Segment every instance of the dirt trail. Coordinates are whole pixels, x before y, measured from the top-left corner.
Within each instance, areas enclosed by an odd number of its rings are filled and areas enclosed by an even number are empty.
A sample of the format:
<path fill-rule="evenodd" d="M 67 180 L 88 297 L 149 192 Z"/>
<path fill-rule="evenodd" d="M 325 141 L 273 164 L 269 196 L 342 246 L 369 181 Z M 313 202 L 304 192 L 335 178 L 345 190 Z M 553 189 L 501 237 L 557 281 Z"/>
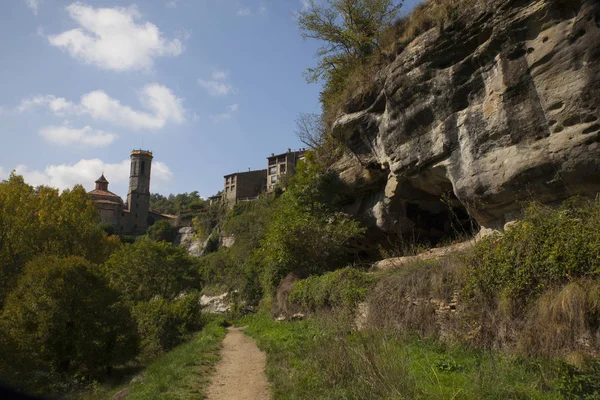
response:
<path fill-rule="evenodd" d="M 208 400 L 266 400 L 270 398 L 267 379 L 265 373 L 266 356 L 258 348 L 252 339 L 243 334 L 243 328 L 228 328 L 221 352 L 222 358 L 217 367 L 208 390 Z"/>

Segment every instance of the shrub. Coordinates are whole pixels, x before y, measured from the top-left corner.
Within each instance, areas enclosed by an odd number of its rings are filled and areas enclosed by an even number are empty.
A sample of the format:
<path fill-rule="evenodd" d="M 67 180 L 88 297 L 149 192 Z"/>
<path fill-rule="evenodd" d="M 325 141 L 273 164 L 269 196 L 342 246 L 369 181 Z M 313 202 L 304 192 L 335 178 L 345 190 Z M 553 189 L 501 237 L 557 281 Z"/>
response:
<path fill-rule="evenodd" d="M 135 328 L 128 311 L 118 304 L 118 293 L 108 287 L 104 279 L 94 271 L 95 267 L 80 257 L 61 258 L 52 256 L 43 256 L 28 263 L 15 289 L 7 298 L 1 318 L 6 335 L 15 347 L 13 354 L 14 366 L 26 375 L 37 369 L 37 379 L 45 372 L 93 374 L 106 367 L 122 363 L 130 359 L 137 351 Z"/>
<path fill-rule="evenodd" d="M 290 295 L 290 302 L 295 305 L 307 311 L 315 311 L 326 308 L 352 311 L 360 301 L 364 300 L 367 292 L 375 279 L 364 272 L 351 267 L 347 267 L 342 269 L 324 274 L 320 276 L 313 276 L 296 282 L 292 288 Z"/>
<path fill-rule="evenodd" d="M 494 302 L 500 292 L 508 298 L 519 299 L 518 308 L 522 309 L 545 290 L 582 277 L 596 278 L 600 272 L 600 203 L 576 198 L 566 202 L 560 208 L 552 208 L 534 202 L 527 207 L 524 213 L 524 218 L 513 226 L 501 236 L 488 237 L 477 244 L 473 255 L 468 261 L 468 294 L 484 301 Z"/>
<path fill-rule="evenodd" d="M 365 230 L 348 215 L 337 211 L 337 197 L 333 188 L 331 177 L 322 165 L 316 162 L 312 152 L 308 152 L 305 161 L 299 164 L 286 192 L 277 200 L 258 254 L 262 258 L 263 264 L 262 284 L 266 294 L 272 294 L 279 281 L 290 272 L 301 271 L 307 274 L 319 274 L 347 264 L 350 258 L 350 253 L 346 246 L 349 240 L 358 236 Z"/>
<path fill-rule="evenodd" d="M 195 260 L 188 256 L 184 249 L 167 242 L 157 242 L 147 239 L 143 239 L 133 244 L 124 246 L 112 255 L 102 268 L 112 287 L 121 293 L 125 302 L 132 305 L 138 302 L 148 301 L 156 296 L 160 296 L 167 300 L 173 299 L 183 291 L 194 289 L 198 289 L 199 280 Z"/>
<path fill-rule="evenodd" d="M 174 242 L 178 232 L 177 228 L 168 220 L 159 220 L 147 229 L 147 234 L 149 238 L 155 241 L 162 241 L 172 243 Z"/>
<path fill-rule="evenodd" d="M 169 301 L 160 296 L 156 297 L 149 301 L 137 303 L 132 309 L 132 313 L 137 323 L 143 357 L 150 358 L 179 344 L 187 334 L 199 329 L 201 325 L 199 295 L 196 293 L 181 296 L 175 300 Z"/>

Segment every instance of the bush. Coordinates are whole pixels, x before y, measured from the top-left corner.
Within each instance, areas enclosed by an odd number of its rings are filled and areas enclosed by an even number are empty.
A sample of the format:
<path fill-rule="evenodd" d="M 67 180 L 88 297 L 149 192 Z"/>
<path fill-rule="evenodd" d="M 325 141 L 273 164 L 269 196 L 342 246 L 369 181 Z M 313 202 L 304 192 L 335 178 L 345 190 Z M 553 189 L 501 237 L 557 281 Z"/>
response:
<path fill-rule="evenodd" d="M 24 182 L 23 178 L 12 173 L 8 180 L 0 182 L 0 306 L 6 296 L 14 286 L 26 263 L 40 255 L 54 255 L 63 257 L 74 256 L 83 257 L 95 263 L 102 263 L 121 244 L 117 237 L 109 237 L 98 227 L 99 217 L 98 211 L 83 187 L 78 185 L 71 190 L 65 190 L 61 193 L 58 189 L 41 186 L 35 189 Z"/>
<path fill-rule="evenodd" d="M 368 291 L 375 279 L 364 272 L 351 267 L 347 267 L 342 269 L 319 276 L 313 276 L 296 282 L 292 288 L 290 295 L 290 302 L 295 305 L 307 311 L 316 311 L 320 309 L 339 309 L 349 311 L 353 311 L 358 303 L 364 300 Z"/>
<path fill-rule="evenodd" d="M 1 317 L 2 325 L 6 335 L 15 347 L 12 355 L 15 369 L 25 375 L 36 375 L 35 379 L 53 372 L 94 374 L 109 366 L 124 363 L 135 355 L 137 348 L 135 329 L 129 312 L 118 304 L 118 293 L 110 289 L 103 278 L 94 271 L 95 267 L 80 257 L 61 258 L 53 256 L 43 256 L 28 263 L 15 289 L 7 298 Z"/>
<path fill-rule="evenodd" d="M 195 260 L 188 256 L 184 249 L 165 242 L 157 242 L 147 239 L 143 239 L 133 244 L 124 246 L 112 255 L 102 268 L 110 283 L 111 287 L 117 290 L 122 294 L 124 301 L 130 305 L 150 300 L 156 296 L 160 296 L 167 300 L 173 299 L 183 291 L 198 289 L 199 281 Z"/>
<path fill-rule="evenodd" d="M 147 302 L 141 302 L 133 307 L 132 313 L 137 323 L 141 344 L 142 353 L 145 358 L 150 358 L 181 343 L 187 334 L 201 328 L 199 294 L 184 295 L 175 300 L 170 301 L 158 296 Z"/>
<path fill-rule="evenodd" d="M 334 190 L 331 177 L 325 170 L 324 166 L 316 162 L 313 153 L 308 152 L 305 161 L 299 164 L 286 192 L 277 200 L 258 254 L 262 258 L 264 266 L 262 277 L 263 291 L 270 295 L 281 279 L 290 272 L 301 271 L 307 274 L 319 274 L 346 265 L 351 258 L 351 254 L 346 246 L 349 240 L 358 236 L 365 230 L 348 215 L 337 211 L 337 197 Z"/>
<path fill-rule="evenodd" d="M 178 233 L 177 229 L 170 221 L 166 220 L 159 220 L 147 229 L 147 234 L 149 238 L 155 241 L 162 241 L 172 243 L 174 242 Z"/>
<path fill-rule="evenodd" d="M 594 278 L 600 273 L 600 203 L 576 198 L 566 202 L 560 208 L 553 208 L 536 203 L 529 204 L 524 213 L 524 218 L 500 236 L 487 237 L 476 245 L 473 256 L 468 260 L 468 293 L 488 302 L 494 302 L 500 293 L 505 297 L 519 300 L 518 308 L 522 309 L 545 290 L 583 277 Z"/>

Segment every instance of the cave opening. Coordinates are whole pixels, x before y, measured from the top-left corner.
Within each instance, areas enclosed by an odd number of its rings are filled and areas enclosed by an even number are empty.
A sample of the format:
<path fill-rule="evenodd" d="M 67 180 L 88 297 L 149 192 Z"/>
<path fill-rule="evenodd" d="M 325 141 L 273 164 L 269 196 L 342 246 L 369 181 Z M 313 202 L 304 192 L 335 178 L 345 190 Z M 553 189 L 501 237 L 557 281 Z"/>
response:
<path fill-rule="evenodd" d="M 406 179 L 399 182 L 395 195 L 390 200 L 390 211 L 394 218 L 393 224 L 386 234 L 386 243 L 383 247 L 396 256 L 413 255 L 423 249 L 443 246 L 470 239 L 479 231 L 480 227 L 467 206 L 460 201 L 455 194 L 451 182 L 447 179 L 445 169 L 439 169 L 420 176 L 419 179 Z"/>

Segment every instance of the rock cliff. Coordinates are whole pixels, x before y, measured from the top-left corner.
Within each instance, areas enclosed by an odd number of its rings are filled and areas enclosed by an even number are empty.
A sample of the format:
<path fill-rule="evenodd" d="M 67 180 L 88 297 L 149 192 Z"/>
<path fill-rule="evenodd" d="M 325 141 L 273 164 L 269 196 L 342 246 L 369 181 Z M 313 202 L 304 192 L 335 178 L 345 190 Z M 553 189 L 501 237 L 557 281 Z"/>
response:
<path fill-rule="evenodd" d="M 335 122 L 333 132 L 351 151 L 333 166 L 351 197 L 347 208 L 383 231 L 419 229 L 438 236 L 450 228 L 441 215 L 448 212 L 448 205 L 468 213 L 483 228 L 500 229 L 518 216 L 522 201 L 536 199 L 545 203 L 557 202 L 574 195 L 594 195 L 600 191 L 600 0 L 471 0 L 454 21 L 421 34 L 398 53 L 393 61 L 379 72 L 371 88 L 347 103 L 343 113 Z"/>

